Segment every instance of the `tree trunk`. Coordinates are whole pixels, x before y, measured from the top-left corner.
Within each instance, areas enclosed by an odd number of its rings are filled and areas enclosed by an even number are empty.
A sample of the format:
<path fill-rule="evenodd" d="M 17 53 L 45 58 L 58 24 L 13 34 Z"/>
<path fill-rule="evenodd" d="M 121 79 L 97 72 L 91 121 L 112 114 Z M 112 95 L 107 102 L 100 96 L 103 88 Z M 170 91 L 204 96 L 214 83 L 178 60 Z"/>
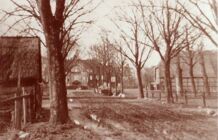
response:
<path fill-rule="evenodd" d="M 46 42 L 46 47 L 48 48 L 48 52 L 49 74 L 49 83 L 50 105 L 50 123 L 54 125 L 58 123 L 64 123 L 68 121 L 69 117 L 68 118 L 67 96 L 66 86 L 64 61 L 62 51 L 63 47 L 62 36 L 62 31 L 65 20 L 64 18 L 65 2 L 64 0 L 62 1 L 56 1 L 55 12 L 53 15 L 50 0 L 36 0 L 40 16 L 40 21 L 42 25 L 45 38 Z"/>
<path fill-rule="evenodd" d="M 197 95 L 197 91 L 194 78 L 193 67 L 190 66 L 189 72 L 191 80 L 192 88 L 192 93 L 193 91 L 195 98 Z"/>
<path fill-rule="evenodd" d="M 112 85 L 111 79 L 112 75 L 111 77 L 111 70 L 109 70 L 109 77 L 108 78 L 109 82 L 108 80 L 109 86 L 109 88 L 112 93 L 112 87 L 111 83 Z M 109 69 L 111 69 L 110 67 Z"/>
<path fill-rule="evenodd" d="M 183 88 L 183 84 L 182 69 L 180 63 L 180 55 L 178 55 L 177 58 L 177 71 L 178 85 L 178 92 L 177 90 L 178 94 L 176 95 L 180 95 L 183 96 L 183 92 L 184 92 Z"/>
<path fill-rule="evenodd" d="M 187 106 L 188 102 L 188 97 L 186 89 L 184 92 L 185 99 L 185 103 Z"/>
<path fill-rule="evenodd" d="M 207 95 L 210 95 L 210 90 L 209 86 L 208 77 L 206 71 L 204 59 L 203 53 L 201 51 L 200 56 L 200 63 L 203 76 L 204 86 L 204 90 L 206 91 L 203 91 L 207 93 Z"/>
<path fill-rule="evenodd" d="M 139 98 L 144 98 L 143 86 L 142 82 L 141 73 L 141 68 L 139 67 L 138 66 L 136 70 L 137 72 L 138 85 L 139 91 Z"/>
<path fill-rule="evenodd" d="M 146 88 L 145 86 L 146 90 L 146 98 L 148 98 L 148 90 L 149 84 L 146 84 Z"/>
<path fill-rule="evenodd" d="M 194 56 L 192 56 L 196 54 L 192 52 L 193 51 L 188 48 L 188 53 L 189 61 L 188 66 L 189 64 L 189 74 L 191 79 L 192 89 L 192 93 L 193 91 L 195 98 L 197 95 L 197 91 L 194 78 L 194 71 L 193 73 L 194 68 L 194 64 L 193 60 Z"/>
<path fill-rule="evenodd" d="M 121 69 L 121 93 L 124 93 L 124 87 L 123 82 L 124 68 L 124 64 L 122 62 Z"/>
<path fill-rule="evenodd" d="M 49 84 L 50 104 L 50 123 L 52 124 L 61 123 L 65 123 L 69 120 L 68 116 L 67 97 L 66 84 L 65 77 L 64 62 L 63 57 L 61 51 L 61 47 L 58 35 L 56 32 L 54 32 L 48 37 L 46 37 L 46 44 L 48 48 L 49 64 Z"/>
<path fill-rule="evenodd" d="M 206 101 L 205 92 L 203 90 L 202 94 L 203 106 L 206 107 Z"/>
<path fill-rule="evenodd" d="M 165 63 L 164 77 L 165 91 L 167 94 L 167 102 L 170 103 L 174 103 L 172 91 L 171 74 L 170 76 L 170 61 L 166 62 Z"/>
<path fill-rule="evenodd" d="M 117 74 L 115 72 L 115 94 L 116 96 L 118 91 L 117 86 Z"/>

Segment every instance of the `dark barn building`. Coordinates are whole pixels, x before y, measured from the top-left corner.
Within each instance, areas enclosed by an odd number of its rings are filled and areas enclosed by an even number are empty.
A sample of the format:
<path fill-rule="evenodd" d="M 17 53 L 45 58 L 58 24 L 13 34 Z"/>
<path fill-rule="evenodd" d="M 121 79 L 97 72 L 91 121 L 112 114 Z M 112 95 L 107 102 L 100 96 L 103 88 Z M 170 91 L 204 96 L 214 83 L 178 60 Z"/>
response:
<path fill-rule="evenodd" d="M 41 104 L 41 95 L 40 84 L 42 79 L 41 72 L 41 60 L 40 45 L 40 41 L 38 37 L 0 37 L 0 101 L 1 105 L 0 106 L 0 110 L 5 110 L 14 111 L 14 101 L 10 101 L 10 97 L 11 98 L 15 97 L 17 90 L 18 85 L 24 89 L 25 93 L 30 95 L 28 106 L 28 113 L 31 114 L 28 120 L 34 120 L 38 108 Z"/>

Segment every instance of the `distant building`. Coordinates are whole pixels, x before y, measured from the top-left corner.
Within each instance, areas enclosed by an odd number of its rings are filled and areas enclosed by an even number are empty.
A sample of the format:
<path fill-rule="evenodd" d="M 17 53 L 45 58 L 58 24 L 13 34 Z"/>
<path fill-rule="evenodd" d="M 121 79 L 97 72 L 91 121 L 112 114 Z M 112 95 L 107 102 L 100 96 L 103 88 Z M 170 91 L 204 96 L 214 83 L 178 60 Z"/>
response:
<path fill-rule="evenodd" d="M 121 83 L 121 75 L 118 67 L 113 65 L 111 66 L 104 66 L 101 64 L 96 61 L 98 60 L 92 59 L 88 59 L 86 60 L 78 60 L 78 61 L 74 67 L 72 67 L 71 71 L 67 74 L 66 78 L 66 82 L 67 86 L 73 85 L 72 84 L 73 82 L 78 81 L 83 85 L 90 87 L 103 86 L 108 86 L 111 84 L 112 87 L 115 87 L 115 84 L 120 85 Z M 125 83 L 125 87 L 131 87 L 132 85 L 133 80 L 132 79 L 132 75 L 130 67 L 128 65 L 124 67 L 124 72 L 123 79 Z"/>
<path fill-rule="evenodd" d="M 67 75 L 66 78 L 66 82 L 67 86 L 73 85 L 72 84 L 73 82 L 78 81 L 82 84 L 84 85 L 88 85 L 89 78 L 90 74 L 92 71 L 88 66 L 87 68 L 87 65 L 84 60 L 79 60 L 75 66 L 71 68 L 71 69 Z"/>
<path fill-rule="evenodd" d="M 218 90 L 217 64 L 218 60 L 218 55 L 217 51 L 204 51 L 203 54 L 204 54 L 204 58 L 206 70 L 209 82 L 209 87 L 210 85 L 211 92 L 217 92 Z M 183 59 L 180 59 L 180 63 L 182 70 L 183 81 L 183 85 L 185 90 L 190 91 L 192 90 L 191 86 L 191 81 L 189 73 L 189 66 L 185 63 Z M 203 91 L 203 79 L 202 75 L 201 66 L 198 61 L 194 67 L 194 76 L 196 87 L 198 90 Z M 160 63 L 158 67 L 154 68 L 154 72 L 155 74 L 154 76 L 156 80 L 155 79 L 154 85 L 158 85 L 160 87 L 159 83 L 160 84 L 161 84 L 163 88 L 164 78 L 164 68 L 162 63 Z M 174 92 L 176 89 L 176 59 L 174 58 L 171 62 L 171 71 L 172 85 Z"/>
<path fill-rule="evenodd" d="M 81 84 L 85 86 L 94 87 L 98 85 L 101 80 L 102 80 L 103 76 L 100 72 L 102 68 L 102 65 L 100 64 L 95 60 L 87 59 L 89 60 L 81 60 L 81 59 L 76 62 L 76 63 L 70 70 L 67 74 L 66 78 L 66 82 L 67 86 L 69 86 L 73 84 L 73 83 L 77 81 L 81 83 Z"/>
<path fill-rule="evenodd" d="M 113 86 L 115 86 L 115 82 L 116 83 L 120 85 L 121 81 L 121 75 L 120 73 L 116 73 L 115 68 L 115 66 L 105 66 L 105 67 L 96 60 L 94 59 L 85 59 L 87 60 L 78 59 L 75 64 L 71 65 L 69 70 L 67 70 L 66 75 L 66 86 L 71 86 L 75 83 L 79 83 L 84 86 L 90 87 L 94 87 L 99 86 L 111 84 Z M 135 82 L 133 78 L 131 69 L 130 68 L 127 64 L 124 68 L 124 73 L 123 78 L 125 82 L 124 88 L 125 87 L 131 87 L 135 86 Z M 48 61 L 46 57 L 42 57 L 42 78 L 45 83 L 48 83 L 49 78 L 48 69 Z M 66 62 L 67 64 L 66 66 L 67 68 L 69 63 L 69 66 L 72 60 L 67 60 Z M 117 66 L 116 69 L 118 69 Z"/>

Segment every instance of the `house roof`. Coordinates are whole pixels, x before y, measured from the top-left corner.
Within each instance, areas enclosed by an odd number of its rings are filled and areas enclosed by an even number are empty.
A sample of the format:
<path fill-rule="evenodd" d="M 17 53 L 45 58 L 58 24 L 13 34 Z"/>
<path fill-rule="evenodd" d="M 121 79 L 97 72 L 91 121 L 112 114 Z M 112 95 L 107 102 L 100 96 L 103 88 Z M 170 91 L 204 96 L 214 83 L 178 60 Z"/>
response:
<path fill-rule="evenodd" d="M 98 60 L 93 59 L 89 59 L 83 60 L 84 59 L 79 59 L 79 61 L 78 59 L 74 65 L 75 66 L 71 68 L 73 69 L 77 66 L 79 66 L 83 68 L 83 69 L 88 71 L 91 70 L 94 72 L 97 72 L 99 69 L 100 64 L 96 61 Z M 73 60 L 67 60 L 67 63 L 71 63 L 70 62 L 68 62 Z"/>

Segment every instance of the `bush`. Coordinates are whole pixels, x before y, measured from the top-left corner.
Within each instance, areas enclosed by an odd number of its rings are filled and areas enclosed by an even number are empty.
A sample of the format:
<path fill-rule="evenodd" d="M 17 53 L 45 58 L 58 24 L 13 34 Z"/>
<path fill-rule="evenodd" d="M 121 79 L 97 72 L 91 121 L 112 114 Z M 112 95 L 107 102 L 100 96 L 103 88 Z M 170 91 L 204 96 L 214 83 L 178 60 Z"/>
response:
<path fill-rule="evenodd" d="M 112 91 L 109 89 L 102 89 L 101 92 L 103 95 L 109 96 L 113 95 Z"/>
<path fill-rule="evenodd" d="M 78 86 L 81 85 L 81 82 L 77 80 L 76 80 L 72 82 L 72 85 Z"/>
<path fill-rule="evenodd" d="M 69 89 L 76 89 L 80 86 L 75 85 L 71 85 L 66 87 Z"/>
<path fill-rule="evenodd" d="M 84 85 L 82 85 L 80 86 L 81 90 L 89 89 L 88 88 L 88 86 Z"/>

